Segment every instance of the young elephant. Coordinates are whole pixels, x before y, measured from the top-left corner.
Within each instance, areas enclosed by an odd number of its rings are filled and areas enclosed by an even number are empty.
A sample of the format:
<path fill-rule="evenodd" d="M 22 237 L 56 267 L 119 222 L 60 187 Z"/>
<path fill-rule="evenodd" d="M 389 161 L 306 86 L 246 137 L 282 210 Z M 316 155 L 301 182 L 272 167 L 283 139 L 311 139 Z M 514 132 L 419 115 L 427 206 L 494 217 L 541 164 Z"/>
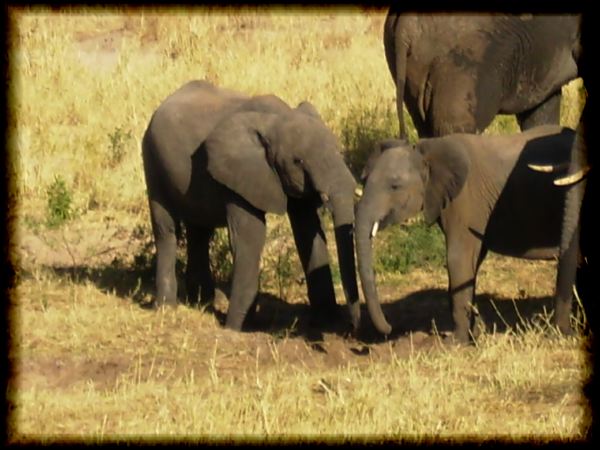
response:
<path fill-rule="evenodd" d="M 214 285 L 209 266 L 209 241 L 215 228 L 227 226 L 234 258 L 231 295 L 225 326 L 239 331 L 257 292 L 260 257 L 265 239 L 265 213 L 288 214 L 302 265 L 306 275 L 308 297 L 315 316 L 325 321 L 331 318 L 336 304 L 325 238 L 316 209 L 324 203 L 332 211 L 342 281 L 354 324 L 358 322 L 358 294 L 355 270 L 353 233 L 355 180 L 343 161 L 337 141 L 311 104 L 303 102 L 295 110 L 273 95 L 251 97 L 216 87 L 205 81 L 191 81 L 169 96 L 155 111 L 143 138 L 142 150 L 152 223 L 157 253 L 155 305 L 177 303 L 177 284 L 175 275 L 176 231 L 181 220 L 185 223 L 188 242 L 186 280 L 188 301 L 193 304 L 199 300 L 210 303 L 214 298 Z"/>
<path fill-rule="evenodd" d="M 478 269 L 488 250 L 508 256 L 535 259 L 558 259 L 554 322 L 563 333 L 569 333 L 572 292 L 577 259 L 577 247 L 573 245 L 561 248 L 561 231 L 565 197 L 568 189 L 580 189 L 576 186 L 559 188 L 553 185 L 555 174 L 534 172 L 527 165 L 565 165 L 569 160 L 574 134 L 572 130 L 555 126 L 540 126 L 518 134 L 501 136 L 487 136 L 468 134 L 455 134 L 439 138 L 423 139 L 415 147 L 398 140 L 386 141 L 378 158 L 367 165 L 366 182 L 363 195 L 356 209 L 356 237 L 359 272 L 363 290 L 373 323 L 380 332 L 387 334 L 392 330 L 384 317 L 378 300 L 373 273 L 371 240 L 378 230 L 392 223 L 401 223 L 423 210 L 426 223 L 438 222 L 446 238 L 449 292 L 455 329 L 454 339 L 468 342 L 472 325 L 472 303 Z M 567 239 L 571 244 L 578 239 Z"/>

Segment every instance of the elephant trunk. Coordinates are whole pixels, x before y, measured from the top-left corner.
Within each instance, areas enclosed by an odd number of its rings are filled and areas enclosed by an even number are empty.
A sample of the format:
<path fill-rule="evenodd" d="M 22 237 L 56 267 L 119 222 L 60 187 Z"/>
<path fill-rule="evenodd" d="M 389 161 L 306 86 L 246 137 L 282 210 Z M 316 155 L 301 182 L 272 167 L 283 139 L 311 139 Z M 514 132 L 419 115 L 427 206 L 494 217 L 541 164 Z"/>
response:
<path fill-rule="evenodd" d="M 371 319 L 377 330 L 383 334 L 390 334 L 391 330 L 391 326 L 387 321 L 381 309 L 375 284 L 375 276 L 373 267 L 372 248 L 372 235 L 376 233 L 378 226 L 378 221 L 371 218 L 376 217 L 364 208 L 363 198 L 357 207 L 356 226 L 356 235 L 358 266 L 359 273 L 363 292 Z"/>
<path fill-rule="evenodd" d="M 330 197 L 329 204 L 332 212 L 334 225 L 334 229 L 340 273 L 345 296 L 348 306 L 353 328 L 357 330 L 360 320 L 360 310 L 354 253 L 354 241 L 353 230 L 354 216 L 353 191 L 351 195 L 345 195 L 337 194 Z"/>

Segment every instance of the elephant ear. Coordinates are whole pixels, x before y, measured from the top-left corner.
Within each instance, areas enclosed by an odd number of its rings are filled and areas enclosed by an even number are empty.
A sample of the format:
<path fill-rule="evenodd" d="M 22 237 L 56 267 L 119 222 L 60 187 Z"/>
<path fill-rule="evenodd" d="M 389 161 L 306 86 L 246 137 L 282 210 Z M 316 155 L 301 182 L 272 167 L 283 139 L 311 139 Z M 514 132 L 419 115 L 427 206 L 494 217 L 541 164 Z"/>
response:
<path fill-rule="evenodd" d="M 276 115 L 272 114 L 253 112 L 239 112 L 220 122 L 206 140 L 204 145 L 207 155 L 207 164 L 210 175 L 216 180 L 238 194 L 259 210 L 280 214 L 284 214 L 287 208 L 287 199 L 278 176 L 268 161 L 267 154 L 269 142 L 267 136 L 269 126 L 273 121 Z"/>
<path fill-rule="evenodd" d="M 363 184 L 367 181 L 366 180 L 373 169 L 376 162 L 383 152 L 391 148 L 399 147 L 403 147 L 409 145 L 407 140 L 401 139 L 390 138 L 377 142 L 374 148 L 370 154 L 361 173 L 360 179 Z"/>
<path fill-rule="evenodd" d="M 313 104 L 307 101 L 303 101 L 296 106 L 296 110 L 303 113 L 318 119 L 322 119 L 320 115 L 317 110 Z"/>
<path fill-rule="evenodd" d="M 417 146 L 423 157 L 424 167 L 423 177 L 425 182 L 424 209 L 425 222 L 430 225 L 436 221 L 445 207 L 455 198 L 459 195 L 466 181 L 470 167 L 470 160 L 464 146 L 453 137 L 446 137 L 442 138 L 422 139 Z"/>

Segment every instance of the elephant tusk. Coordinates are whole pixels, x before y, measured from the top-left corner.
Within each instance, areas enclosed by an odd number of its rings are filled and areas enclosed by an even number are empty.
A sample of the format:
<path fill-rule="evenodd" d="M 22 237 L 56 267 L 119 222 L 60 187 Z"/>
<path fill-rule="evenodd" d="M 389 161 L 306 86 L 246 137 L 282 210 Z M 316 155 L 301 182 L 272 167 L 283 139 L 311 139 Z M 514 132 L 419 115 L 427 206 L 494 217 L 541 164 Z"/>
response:
<path fill-rule="evenodd" d="M 569 163 L 560 163 L 562 164 L 551 165 L 553 164 L 546 165 L 528 164 L 528 167 L 533 170 L 538 172 L 549 173 L 562 171 L 567 169 L 569 165 Z"/>
<path fill-rule="evenodd" d="M 359 186 L 357 186 L 354 192 L 354 193 L 357 198 L 361 198 L 363 194 L 363 189 Z"/>
<path fill-rule="evenodd" d="M 581 180 L 586 176 L 590 169 L 589 167 L 585 167 L 572 174 L 554 180 L 554 184 L 558 186 L 563 186 L 575 184 Z"/>
<path fill-rule="evenodd" d="M 549 173 L 554 171 L 554 166 L 550 165 L 542 165 L 528 164 L 528 167 L 533 170 L 539 172 Z"/>
<path fill-rule="evenodd" d="M 375 238 L 376 235 L 379 228 L 379 222 L 375 222 L 371 231 L 371 238 Z"/>

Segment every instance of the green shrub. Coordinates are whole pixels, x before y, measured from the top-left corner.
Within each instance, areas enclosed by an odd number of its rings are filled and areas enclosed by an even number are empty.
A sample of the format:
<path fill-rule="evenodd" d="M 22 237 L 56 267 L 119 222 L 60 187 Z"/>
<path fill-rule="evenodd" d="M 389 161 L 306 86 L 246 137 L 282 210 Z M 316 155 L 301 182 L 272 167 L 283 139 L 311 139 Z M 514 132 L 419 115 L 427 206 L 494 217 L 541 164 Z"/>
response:
<path fill-rule="evenodd" d="M 130 130 L 124 131 L 121 127 L 117 127 L 113 133 L 109 133 L 108 136 L 110 142 L 109 145 L 109 163 L 110 167 L 114 167 L 122 161 L 125 155 L 125 149 L 128 141 L 132 139 L 132 134 Z"/>
<path fill-rule="evenodd" d="M 215 281 L 222 282 L 228 281 L 232 273 L 233 263 L 233 257 L 230 248 L 228 233 L 227 228 L 217 228 L 211 240 L 209 250 L 209 257 L 211 269 Z"/>
<path fill-rule="evenodd" d="M 346 161 L 350 169 L 357 179 L 358 179 L 367 160 L 376 143 L 381 140 L 391 138 L 397 135 L 397 130 L 398 124 L 395 109 L 382 107 L 376 104 L 375 106 L 369 109 L 363 109 L 351 108 L 349 112 L 342 121 L 341 141 L 346 151 Z"/>
<path fill-rule="evenodd" d="M 53 182 L 47 189 L 47 225 L 52 228 L 57 227 L 69 220 L 73 218 L 74 214 L 72 203 L 73 203 L 72 195 L 70 191 L 67 187 L 65 181 L 60 175 L 56 175 Z"/>
<path fill-rule="evenodd" d="M 411 224 L 390 229 L 387 233 L 381 234 L 375 250 L 375 267 L 378 272 L 398 272 L 404 274 L 415 268 L 437 268 L 445 266 L 446 261 L 445 238 L 437 225 L 429 227 L 420 219 Z"/>

